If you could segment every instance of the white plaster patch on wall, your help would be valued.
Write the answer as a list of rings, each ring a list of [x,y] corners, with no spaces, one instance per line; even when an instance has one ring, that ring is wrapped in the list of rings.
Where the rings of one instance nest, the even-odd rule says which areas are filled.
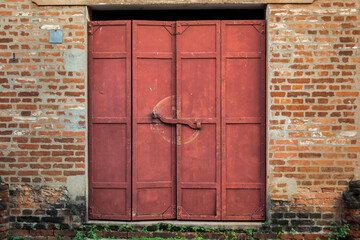
[[[349,9],[351,10],[347,9],[340,9],[339,14],[342,15],[348,15],[352,14],[357,13],[357,9]]]
[[[355,131],[343,131],[339,133],[339,136],[342,137],[355,137],[357,136],[357,132]]]
[[[71,199],[72,200],[77,200],[75,199],[79,196],[85,196],[86,194],[86,179],[84,175],[78,175],[76,176],[68,176],[67,179],[66,186],[68,191],[68,195]]]
[[[15,15],[18,16],[33,16],[33,12],[29,11],[31,12],[19,12]]]
[[[276,13],[273,15],[278,16],[283,16],[287,15],[287,12],[278,12],[280,13]]]
[[[314,132],[312,134],[311,132],[311,136],[314,138],[321,137],[324,135],[320,132]]]
[[[269,130],[268,131],[271,136],[272,139],[281,139],[287,134],[286,132],[286,128],[287,130],[289,123],[290,125],[290,119],[282,117],[283,116],[273,116],[269,117],[269,120],[278,120],[280,123],[283,119],[285,122],[286,123],[279,125],[283,129],[278,129],[276,128]],[[274,126],[278,126],[276,125],[271,125]]]
[[[276,190],[277,193],[274,195],[286,195],[289,197],[289,201],[293,195],[297,193],[297,183],[295,178],[272,178],[270,186],[271,190],[272,191]],[[278,185],[282,185],[285,187],[278,187]],[[274,199],[274,197],[271,198]]]
[[[335,10],[316,10],[315,9],[314,14],[325,15],[330,15],[335,14],[338,12]]]
[[[15,116],[14,121],[21,122],[34,122],[36,121],[36,117],[16,117]]]
[[[303,140],[298,143],[301,145],[312,145],[316,144],[316,141],[321,141],[322,139],[321,138],[317,139],[314,138],[313,141],[311,141]]]
[[[286,24],[278,23],[272,23],[274,24],[270,24],[270,28],[273,29],[282,29],[287,28],[287,25]]]
[[[291,198],[292,195],[297,193],[297,182],[295,178],[288,178],[284,179],[286,183],[287,183],[285,188],[290,198]]]
[[[30,115],[35,116],[40,116],[44,113],[43,112],[38,110],[36,110],[32,111],[32,114]]]
[[[80,109],[84,110],[85,108],[85,106],[84,105],[80,105],[76,104],[77,105],[67,105],[67,109]]]
[[[86,67],[87,60],[86,57],[86,51],[82,50],[74,49],[70,50],[68,50],[64,53],[65,65],[65,70],[68,71],[80,72],[84,72],[87,70]]]
[[[44,30],[56,30],[60,29],[60,26],[58,25],[42,25],[40,28]]]
[[[13,135],[16,136],[22,136],[31,135],[31,131],[27,130],[14,130]]]
[[[18,83],[27,83],[32,84],[36,83],[36,78],[28,78],[20,77],[22,78],[17,78],[14,80]]]
[[[346,139],[336,138],[332,138],[334,139],[328,139],[326,140],[326,144],[330,144],[343,145],[348,145],[350,140]]]
[[[64,130],[75,131],[82,131],[86,128],[85,124],[79,124],[79,122],[84,121],[85,121],[85,119],[86,113],[85,108],[72,108],[74,109],[69,109],[65,110],[65,114],[64,115],[60,115],[60,123],[64,126]]]
[[[18,116],[20,114],[19,111],[15,110],[9,110],[8,115],[13,116]]]

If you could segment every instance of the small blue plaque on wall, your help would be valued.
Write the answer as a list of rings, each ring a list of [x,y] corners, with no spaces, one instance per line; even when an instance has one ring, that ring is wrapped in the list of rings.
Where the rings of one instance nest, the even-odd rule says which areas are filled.
[[[57,44],[61,44],[63,41],[63,31],[61,30],[50,30],[49,39],[49,43]]]

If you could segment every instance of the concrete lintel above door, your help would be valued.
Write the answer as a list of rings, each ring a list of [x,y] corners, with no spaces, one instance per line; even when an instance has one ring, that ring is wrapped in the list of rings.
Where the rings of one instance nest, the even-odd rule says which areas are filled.
[[[313,3],[315,0],[55,0],[32,0],[38,5],[77,5],[96,6],[100,6],[109,5],[118,6],[123,8],[130,7],[155,7],[153,6],[159,7],[163,6],[166,7],[190,7],[198,5],[202,7],[205,7],[209,5],[214,6],[226,6],[230,7],[234,5],[240,5],[263,4],[267,4],[271,3],[276,4],[282,4],[291,3],[295,4],[300,3]]]

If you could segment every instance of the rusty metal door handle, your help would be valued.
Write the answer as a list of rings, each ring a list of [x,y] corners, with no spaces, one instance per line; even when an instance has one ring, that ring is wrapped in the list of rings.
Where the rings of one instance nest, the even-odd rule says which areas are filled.
[[[193,121],[186,119],[179,119],[167,118],[162,116],[158,114],[154,111],[152,113],[152,118],[154,119],[158,119],[162,122],[168,124],[181,124],[186,125],[193,129],[200,129],[201,127],[201,123],[197,121]]]

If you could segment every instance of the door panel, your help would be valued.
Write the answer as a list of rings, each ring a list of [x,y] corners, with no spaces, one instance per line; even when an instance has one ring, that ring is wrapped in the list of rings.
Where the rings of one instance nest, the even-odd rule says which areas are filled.
[[[109,117],[126,117],[126,106],[127,102],[126,95],[126,82],[122,80],[126,78],[126,71],[113,71],[113,69],[126,69],[126,59],[101,59],[93,58],[93,68],[96,73],[94,74],[93,91],[92,97],[95,104],[92,114],[93,116],[98,118],[100,117],[104,118]]]
[[[172,219],[176,217],[175,213],[176,209],[175,164],[176,160],[175,149],[175,126],[162,124],[159,121],[152,119],[152,112],[171,118],[175,115],[175,104],[173,96],[175,95],[175,51],[174,22],[133,21],[133,26],[133,168],[132,185],[133,183],[132,216],[132,220],[155,219]]]
[[[174,111],[171,107],[172,101],[171,97],[174,93],[173,94],[174,84],[175,86],[173,73],[174,69],[174,61],[170,58],[161,58],[157,59],[145,58],[138,58],[136,64],[136,71],[138,82],[142,84],[135,83],[137,88],[133,90],[139,93],[136,98],[138,103],[136,107],[138,117],[149,117],[153,110],[155,106],[159,105],[156,110],[161,111],[161,113],[167,116],[172,116],[172,111]]]
[[[177,104],[177,119],[198,120],[202,125],[200,130],[189,129],[188,126],[177,124],[177,191],[178,219],[205,220],[213,220],[220,219],[220,117],[220,21],[200,21],[198,22],[177,22],[176,30],[177,34],[176,41],[176,62],[177,76],[176,80]]]
[[[233,117],[235,118],[239,116],[246,117],[258,117],[262,115],[264,111],[264,107],[259,101],[264,95],[263,90],[259,86],[259,79],[263,78],[264,71],[260,69],[262,65],[262,59],[253,57],[255,58],[245,58],[241,59],[235,58],[230,58],[225,61],[227,73],[226,77],[225,108],[229,110],[226,113],[226,117]]]
[[[257,183],[262,176],[261,162],[258,160],[262,158],[260,150],[261,148],[261,124],[227,124],[226,129],[226,136],[227,156],[226,163],[227,167],[226,178],[227,182],[236,183]],[[242,174],[238,174],[240,170]]]
[[[107,187],[94,187],[93,192],[93,204],[92,206],[94,210],[92,210],[91,217],[97,219],[102,219],[119,220],[123,218],[122,216],[126,216],[128,213],[126,204],[122,204],[127,201],[126,196],[127,198],[126,187],[117,186],[113,188]],[[101,213],[101,215],[97,217],[96,213]],[[116,199],[116,201],[113,200]]]
[[[205,188],[196,188],[197,185],[194,185],[194,187],[188,186],[186,189],[185,186],[182,190],[182,207],[179,214],[180,214],[186,217],[184,218],[193,219],[194,214],[198,219],[200,215],[204,219],[209,218],[213,218],[217,213],[217,202],[216,204],[217,196],[217,191],[213,187]]]
[[[173,165],[171,161],[164,161],[164,159],[172,159],[173,155],[172,147],[172,143],[166,139],[172,139],[172,131],[171,127],[167,126],[163,126],[161,130],[161,134],[155,132],[159,130],[153,127],[148,124],[138,124],[137,128],[137,132],[138,136],[147,136],[145,137],[140,137],[137,139],[136,150],[137,156],[140,160],[141,164],[137,165],[136,173],[138,174],[137,180],[140,182],[155,182],[170,181],[173,176],[172,169]]]
[[[217,63],[216,59],[204,59],[200,58],[194,59],[189,59],[183,58],[181,64],[181,71],[182,76],[181,89],[181,101],[185,104],[182,104],[181,114],[183,118],[216,118],[216,71]]]
[[[222,80],[222,122],[222,220],[265,220],[265,64],[265,46],[264,21],[222,21]]]
[[[203,182],[212,183],[216,182],[217,173],[216,164],[216,138],[213,136],[216,136],[216,128],[215,124],[203,124],[199,133],[197,137],[192,140],[192,141],[182,145],[182,181],[185,183],[199,183]],[[182,139],[190,135],[190,132],[195,131],[187,127],[183,127],[182,132]]]
[[[94,160],[93,163],[93,167],[97,170],[93,172],[92,178],[95,183],[121,183],[126,182],[126,176],[128,175],[126,171],[127,162],[126,145],[126,126],[125,124],[102,124],[96,123],[92,129],[92,133],[94,137],[93,142],[93,151],[92,156]],[[117,169],[116,174],[114,174],[114,169]],[[114,151],[115,148],[118,151]]]
[[[246,220],[244,221],[259,220],[254,217],[261,216],[263,209],[259,208],[259,204],[262,200],[262,190],[258,187],[255,186],[247,188],[244,186],[240,187],[228,188],[226,192],[226,201],[224,204],[226,207],[226,212],[228,220],[236,216],[237,220]]]
[[[89,219],[105,219],[130,220],[131,200],[131,82],[131,21],[109,21],[107,22],[91,22],[89,29],[89,100],[89,179]]]

